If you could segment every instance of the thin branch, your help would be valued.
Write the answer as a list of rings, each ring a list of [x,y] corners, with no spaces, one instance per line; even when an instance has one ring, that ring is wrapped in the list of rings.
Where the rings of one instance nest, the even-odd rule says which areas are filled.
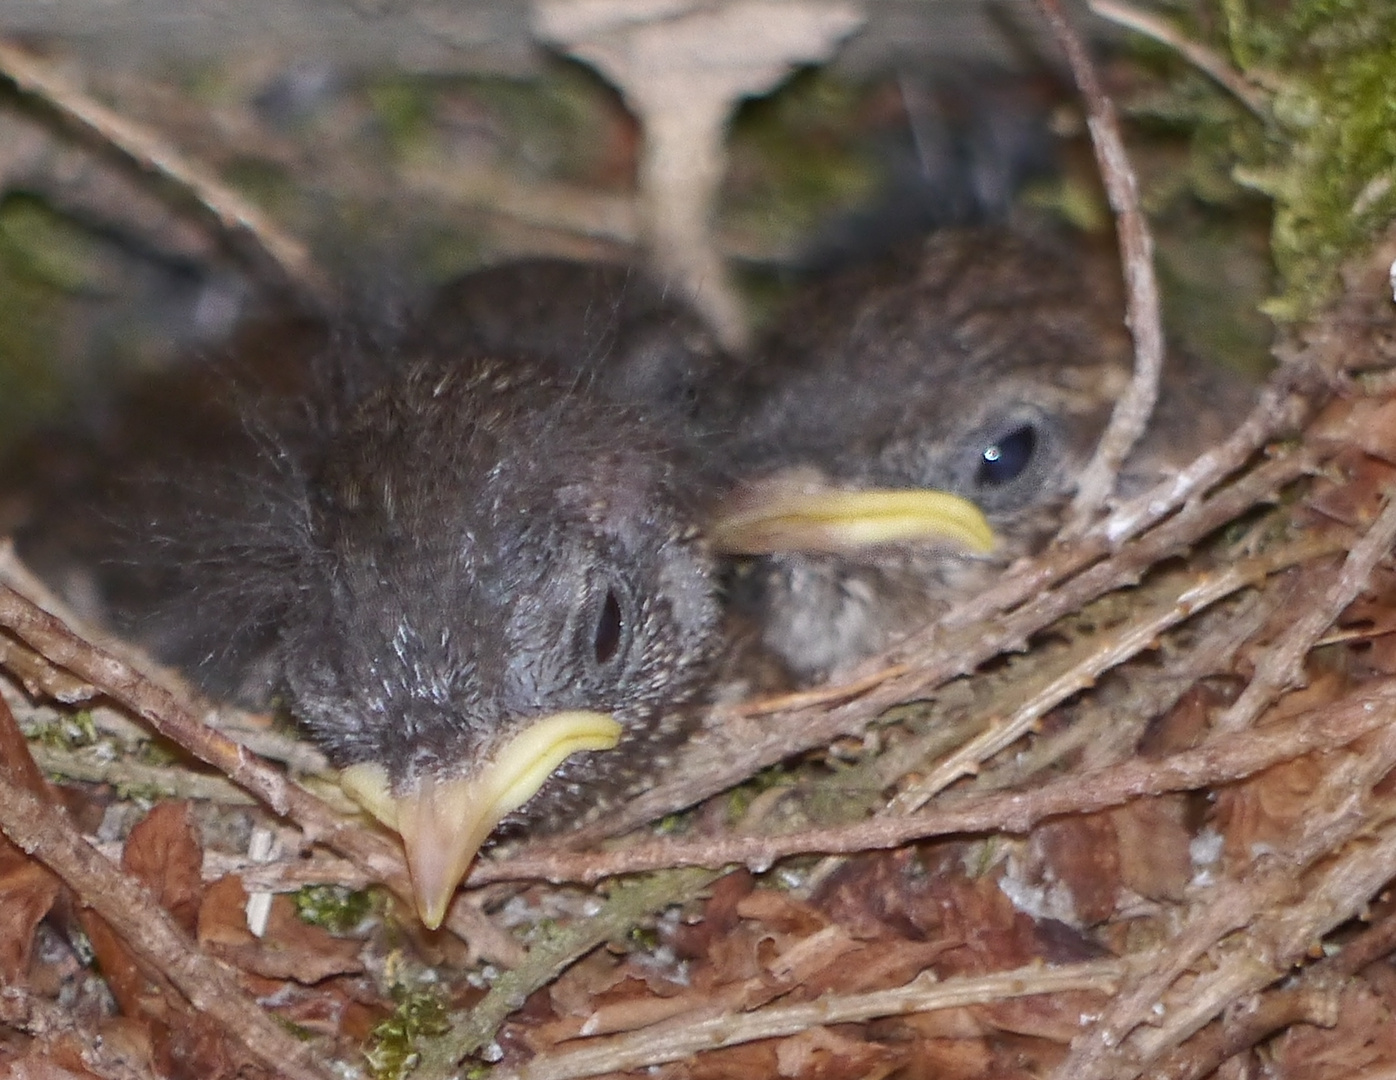
[[[1060,0],[1037,0],[1037,4],[1057,37],[1085,103],[1088,127],[1107,196],[1116,216],[1117,232],[1126,283],[1126,320],[1135,344],[1135,368],[1130,384],[1119,399],[1093,456],[1083,471],[1072,507],[1072,519],[1065,530],[1068,535],[1080,535],[1109,498],[1122,464],[1146,428],[1157,398],[1164,357],[1164,343],[1158,287],[1153,267],[1153,241],[1139,203],[1138,183],[1127,155],[1114,105],[1103,89],[1087,49],[1063,11]]]
[[[1287,689],[1303,683],[1303,662],[1317,642],[1368,584],[1377,563],[1389,555],[1396,540],[1396,499],[1389,494],[1386,508],[1336,570],[1326,588],[1308,604],[1278,641],[1265,650],[1245,691],[1217,721],[1217,728],[1224,731],[1239,730],[1250,725],[1271,702]]]
[[[195,200],[229,238],[251,242],[301,296],[318,306],[324,306],[334,292],[304,246],[282,231],[270,218],[213,174],[190,162],[180,151],[155,134],[96,101],[38,59],[0,39],[0,75],[11,81],[21,92],[44,103],[76,127],[117,152],[140,169],[166,179]]]
[[[1340,995],[1345,981],[1329,972],[1323,979],[1303,977],[1292,987],[1254,996],[1233,1008],[1152,1068],[1149,1073],[1150,1080],[1200,1080],[1211,1075],[1228,1059],[1248,1051],[1277,1032],[1295,1024],[1309,1024],[1331,1028],[1337,1021]]]
[[[766,767],[844,736],[857,734],[889,708],[928,694],[945,682],[1002,653],[1022,647],[1031,635],[1109,591],[1134,583],[1154,562],[1176,553],[1250,509],[1314,467],[1314,456],[1301,451],[1268,461],[1213,497],[1189,506],[1115,556],[998,620],[988,620],[981,609],[979,620],[951,627],[947,620],[870,662],[852,676],[857,689],[841,683],[817,692],[799,708],[761,716],[756,709],[719,708],[710,716],[704,733],[686,746],[668,779],[568,838],[568,844],[579,845],[624,832],[689,806],[741,782]],[[1310,556],[1334,549],[1334,542],[1316,542]],[[1039,562],[1049,562],[1056,556],[1049,552]],[[883,666],[909,656],[910,662]]]
[[[205,800],[230,805],[248,805],[257,803],[247,793],[220,775],[200,773],[171,764],[149,765],[121,758],[102,757],[78,751],[40,745],[31,746],[32,757],[45,773],[88,783],[109,784],[121,791],[136,788],[165,797]]]
[[[1031,731],[1050,711],[1074,695],[1093,685],[1105,672],[1154,646],[1161,634],[1227,596],[1263,578],[1273,564],[1266,560],[1250,560],[1251,566],[1240,562],[1221,574],[1202,576],[1169,600],[1103,637],[1103,644],[1084,659],[1037,689],[1004,722],[996,723],[935,766],[924,779],[904,789],[882,810],[884,816],[915,811],[962,776],[976,774],[984,762]],[[1265,570],[1255,563],[1266,562]]]
[[[120,1048],[111,1046],[101,1033],[77,1016],[73,1009],[40,997],[24,986],[4,985],[0,987],[0,1023],[23,1032],[41,1041],[39,1053],[50,1048],[44,1045],[67,1037],[80,1047],[82,1065],[103,1080],[153,1080],[153,1074],[138,1068]],[[12,1071],[6,1074],[15,1078],[48,1075],[35,1070],[31,1073],[24,1071],[22,1062],[10,1060],[5,1063]],[[55,1071],[54,1076],[72,1075]]]
[[[201,952],[145,888],[125,875],[86,842],[61,810],[42,801],[0,770],[0,829],[18,846],[41,861],[73,890],[82,902],[100,915],[141,957],[172,982],[198,1010],[209,1015],[240,1040],[253,1055],[275,1073],[297,1080],[322,1080],[331,1075],[316,1063],[314,1049],[290,1034],[243,992],[231,970]]]
[[[343,817],[318,798],[207,724],[183,701],[125,661],[84,641],[55,616],[43,611],[7,585],[0,583],[0,622],[42,655],[95,685],[148,721],[159,733],[223,773],[278,814],[295,822],[312,842],[322,842],[347,856],[411,905],[411,882],[400,848],[357,819]],[[519,963],[523,952],[515,941],[467,903],[456,903],[448,913],[447,926],[467,940],[471,946],[507,964]]]
[[[562,1080],[650,1068],[703,1052],[757,1040],[789,1036],[815,1027],[998,1002],[1022,997],[1073,991],[1111,994],[1128,967],[1121,961],[1109,960],[1058,967],[1035,966],[980,976],[939,981],[924,975],[899,988],[848,995],[829,994],[807,1003],[772,1006],[748,1012],[681,1018],[618,1036],[583,1041],[578,1047],[539,1056],[518,1069],[495,1074],[502,1080]]]
[[[1396,680],[1382,680],[1337,703],[1251,731],[1223,734],[1199,747],[1155,760],[1135,759],[1090,772],[1075,774],[1025,790],[966,796],[910,816],[871,819],[854,824],[806,830],[775,836],[731,836],[697,840],[673,839],[640,843],[615,852],[578,854],[532,850],[506,860],[478,862],[467,881],[472,886],[507,880],[541,879],[556,882],[593,882],[606,877],[667,867],[746,865],[762,871],[779,858],[808,853],[842,854],[893,848],[908,842],[952,834],[994,832],[1024,833],[1046,818],[1064,814],[1097,812],[1139,798],[1232,782],[1316,750],[1332,750],[1391,723],[1396,711]]]
[[[1260,87],[1248,80],[1221,57],[1201,44],[1188,38],[1162,19],[1119,0],[1088,0],[1089,9],[1098,16],[1137,32],[1172,49],[1230,93],[1258,118],[1267,122],[1271,119],[1269,95]]]
[[[1396,762],[1396,731],[1388,705],[1370,707],[1388,721],[1374,728],[1361,753],[1348,753],[1329,766],[1308,801],[1314,811],[1299,818],[1284,850],[1265,855],[1245,877],[1222,882],[1211,888],[1180,933],[1143,962],[1087,1037],[1074,1042],[1071,1054],[1054,1075],[1073,1080],[1128,1080],[1204,1026],[1232,1002],[1284,975],[1332,927],[1356,915],[1396,872],[1396,830],[1391,829],[1325,863],[1318,880],[1297,887],[1304,870],[1359,837],[1372,834],[1378,823],[1367,809],[1371,789]],[[1244,939],[1184,985],[1173,985],[1198,960],[1240,928],[1246,928]],[[1125,1037],[1138,1030],[1138,1037],[1125,1047]],[[1169,986],[1175,986],[1174,1000],[1165,1001]],[[1156,1005],[1165,1005],[1161,1019]]]
[[[598,946],[626,934],[639,922],[657,910],[685,900],[705,889],[719,874],[713,871],[671,870],[637,882],[625,883],[615,889],[599,911],[571,926],[551,940],[532,948],[525,963],[497,979],[486,997],[467,1012],[454,1017],[451,1031],[421,1049],[421,1066],[414,1072],[414,1080],[441,1080],[458,1075],[458,1063],[485,1044],[508,1015],[520,1008],[530,994],[554,980],[560,973]]]

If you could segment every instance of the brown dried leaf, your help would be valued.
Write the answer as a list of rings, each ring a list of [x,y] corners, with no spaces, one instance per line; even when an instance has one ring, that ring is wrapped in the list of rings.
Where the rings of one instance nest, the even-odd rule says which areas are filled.
[[[781,1077],[860,1078],[886,1074],[876,1070],[879,1065],[888,1065],[889,1050],[864,1041],[847,1038],[828,1028],[813,1028],[779,1041],[775,1048],[777,1073]]]
[[[1276,1038],[1271,1045],[1269,1074],[1279,1080],[1346,1080],[1367,1070],[1383,1067],[1383,1076],[1396,1062],[1396,1012],[1391,1001],[1374,990],[1370,983],[1358,980],[1344,989],[1337,1012],[1338,1022],[1331,1030],[1308,1025],[1295,1025]]]
[[[1186,826],[1188,802],[1182,795],[1137,800],[1109,813],[1118,842],[1120,878],[1129,889],[1150,899],[1181,901],[1193,873],[1190,845],[1193,837]]]
[[[1214,822],[1224,839],[1227,861],[1239,871],[1252,863],[1254,852],[1267,848],[1284,847],[1287,837],[1293,833],[1298,823],[1314,812],[1309,799],[1321,784],[1326,769],[1319,760],[1309,756],[1267,769],[1247,782],[1226,788],[1217,793]]]
[[[248,895],[239,876],[230,875],[216,880],[206,888],[199,910],[197,928],[197,940],[204,945],[242,946],[254,943],[256,939],[247,926],[246,907]]]
[[[61,889],[59,881],[47,870],[6,839],[0,836],[0,984],[15,984],[24,982],[29,966],[34,933],[39,923],[51,908]]]
[[[1028,841],[1029,879],[1066,895],[1061,902],[1072,913],[1070,920],[1076,925],[1095,925],[1108,919],[1115,911],[1120,886],[1120,861],[1119,844],[1110,814],[1091,814],[1049,822],[1032,831]]]
[[[202,847],[194,831],[187,802],[171,800],[157,805],[131,830],[122,855],[122,867],[141,882],[191,937],[196,931],[203,888],[201,876],[203,856]]]
[[[1342,482],[1317,483],[1306,497],[1304,505],[1320,520],[1324,518],[1354,527],[1365,527],[1377,517],[1392,482],[1393,472],[1392,466],[1356,450],[1342,452],[1335,460],[1332,467],[1342,475]]]
[[[50,1047],[46,1044],[35,1043],[23,1056],[7,1061],[0,1060],[0,1080],[97,1080],[97,1074],[83,1068],[79,1062],[76,1068],[69,1068],[67,1063],[61,1064],[53,1059]]]
[[[1336,398],[1323,409],[1310,426],[1308,437],[1316,444],[1336,447],[1352,447],[1396,465],[1396,398],[1360,398],[1356,399]]]

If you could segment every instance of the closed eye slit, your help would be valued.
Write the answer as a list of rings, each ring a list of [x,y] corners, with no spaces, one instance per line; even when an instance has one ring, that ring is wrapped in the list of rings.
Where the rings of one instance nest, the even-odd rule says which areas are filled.
[[[620,603],[613,589],[608,589],[597,619],[593,642],[594,656],[598,664],[605,665],[614,659],[620,647],[624,628]]]

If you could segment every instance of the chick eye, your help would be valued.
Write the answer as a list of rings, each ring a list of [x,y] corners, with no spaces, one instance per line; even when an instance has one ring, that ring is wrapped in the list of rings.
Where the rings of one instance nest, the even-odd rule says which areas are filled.
[[[982,487],[1001,487],[1018,478],[1030,464],[1037,445],[1037,432],[1031,424],[1025,424],[993,442],[983,450],[975,475],[975,484]]]
[[[598,615],[594,630],[593,645],[594,656],[598,665],[605,665],[615,658],[622,642],[624,627],[620,602],[613,589],[608,589]]]

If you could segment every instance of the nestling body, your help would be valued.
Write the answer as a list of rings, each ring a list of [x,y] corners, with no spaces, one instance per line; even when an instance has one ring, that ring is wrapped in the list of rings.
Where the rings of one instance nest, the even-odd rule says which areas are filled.
[[[255,378],[241,408],[216,393],[182,404],[179,423],[106,461],[77,485],[87,504],[51,501],[19,535],[21,549],[59,586],[82,579],[91,610],[212,688],[257,704],[283,694],[301,723],[346,775],[349,788],[404,837],[423,919],[435,926],[480,843],[500,820],[558,827],[622,794],[657,767],[689,726],[683,706],[701,694],[719,635],[711,560],[693,524],[699,492],[678,448],[636,409],[589,393],[548,365],[523,356],[443,357],[420,354],[312,362],[305,354],[281,359],[304,373],[287,394]],[[102,524],[62,540],[75,514]]]
[[[714,539],[730,550],[767,554],[750,569],[746,586],[766,643],[802,678],[814,678],[848,666],[927,624],[953,601],[985,586],[1005,562],[1041,548],[1055,535],[1078,472],[1088,458],[1130,373],[1131,350],[1113,265],[1070,247],[1020,238],[996,229],[934,233],[921,247],[874,266],[853,269],[819,284],[795,301],[763,343],[750,381],[741,437],[732,450],[733,467],[747,482],[720,513]],[[1124,489],[1136,489],[1184,463],[1225,434],[1247,405],[1248,391],[1236,381],[1181,357],[1170,357],[1158,413],[1120,480]],[[992,552],[972,554],[936,539],[875,538],[869,542],[829,539],[829,497],[868,491],[940,491],[967,499],[981,509],[996,534]],[[792,506],[808,497],[819,510],[793,512]],[[780,508],[780,521],[762,515],[762,505]]]

